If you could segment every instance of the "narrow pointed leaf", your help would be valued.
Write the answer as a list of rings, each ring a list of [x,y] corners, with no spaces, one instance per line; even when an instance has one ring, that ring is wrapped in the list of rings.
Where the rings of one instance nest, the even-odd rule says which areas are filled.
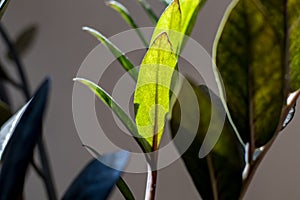
[[[158,35],[156,39],[152,44],[146,54],[142,62],[134,96],[134,103],[137,107],[136,117],[136,121],[139,133],[145,138],[154,149],[158,147],[164,128],[165,117],[169,110],[169,92],[173,73],[177,62],[177,58],[173,52],[172,45],[169,40],[167,33],[163,32],[162,34]]]
[[[124,151],[113,153],[102,156],[97,159],[92,160],[82,171],[77,177],[68,189],[62,199],[65,200],[87,200],[85,199],[94,200],[103,200],[107,199],[107,198],[120,177],[123,169],[126,167],[129,157],[129,153]]]
[[[154,12],[151,7],[147,2],[146,0],[137,0],[138,2],[142,7],[150,19],[153,23],[155,26],[156,22],[157,24],[158,18]]]
[[[74,81],[78,81],[82,83],[88,87],[98,98],[110,108],[112,109],[112,110],[118,117],[125,126],[131,133],[142,149],[146,152],[150,152],[151,148],[148,142],[139,134],[136,126],[128,115],[122,109],[108,93],[107,93],[100,87],[96,84],[88,80],[81,78],[75,78]]]
[[[26,53],[26,52],[31,46],[37,34],[37,28],[35,25],[31,25],[28,27],[19,34],[21,35],[18,35],[16,41],[14,42],[14,46],[17,53],[22,56],[22,55]],[[13,59],[12,53],[8,51],[7,56],[9,59]]]
[[[133,65],[127,57],[126,55],[125,55],[113,44],[104,36],[100,33],[93,29],[88,27],[83,27],[83,31],[84,30],[90,33],[90,34],[96,38],[111,51],[112,54],[117,58],[119,62],[126,71],[128,71],[134,80],[137,80],[138,74],[138,72],[134,65]]]
[[[197,98],[198,104],[191,100],[191,96],[187,81],[184,81],[176,103],[173,108],[172,117],[170,124],[172,136],[175,137],[179,127],[180,126],[183,131],[183,137],[195,137],[192,143],[187,150],[182,156],[185,165],[197,189],[203,200],[220,199],[220,200],[235,199],[239,199],[242,183],[242,174],[244,166],[243,148],[239,143],[231,126],[227,119],[226,120],[220,137],[216,144],[208,155],[203,158],[199,158],[199,152],[204,140],[207,136],[207,132],[209,124],[221,123],[222,119],[216,119],[219,120],[210,122],[212,107],[211,101],[216,101],[215,105],[219,106],[216,110],[220,112],[220,109],[223,109],[221,101],[217,96],[213,95],[211,100],[208,95],[207,88],[203,86],[199,87],[192,85]],[[197,132],[193,132],[191,127],[195,127],[195,121],[193,118],[198,115],[200,110],[199,126]],[[180,150],[183,140],[174,140],[176,147]],[[183,121],[180,119],[186,119]]]
[[[117,183],[116,184],[119,190],[122,194],[125,199],[128,200],[135,200],[134,196],[126,182],[125,182],[121,176],[120,177]],[[101,156],[100,153],[99,153],[93,148],[87,145],[82,145],[86,148],[91,152],[93,153],[91,154],[95,154],[93,155],[99,157]]]
[[[120,3],[114,0],[108,0],[106,4],[117,11],[127,23],[128,24],[135,30],[137,34],[140,38],[143,43],[144,43],[145,47],[147,47],[149,46],[148,42],[145,38],[141,31],[138,28],[138,27],[133,19],[130,14],[126,7]]]
[[[16,127],[24,112],[28,106],[28,103],[27,103],[17,112],[11,117],[1,126],[0,133],[0,160],[2,160],[2,157],[5,149]]]
[[[10,1],[11,0],[0,0],[0,19],[1,19]]]
[[[285,80],[286,66],[286,53],[285,46],[286,34],[283,28],[285,23],[284,16],[284,0],[275,1],[261,0],[242,0],[238,1],[234,1],[227,12],[224,19],[215,43],[214,56],[225,87],[228,109],[235,126],[245,143],[248,142],[258,147],[264,145],[271,139],[274,134],[279,122],[283,105],[286,97],[286,84]]]
[[[22,195],[25,177],[28,165],[32,159],[34,147],[37,145],[38,140],[41,136],[41,132],[40,130],[42,123],[43,116],[47,100],[49,88],[50,81],[47,79],[41,86],[28,104],[24,109],[22,116],[6,130],[10,131],[13,130],[12,135],[6,147],[4,152],[3,163],[1,172],[0,177],[0,200],[13,199],[19,199]],[[1,136],[3,131],[3,127],[1,130]]]
[[[159,19],[155,29],[152,37],[151,42],[162,32],[167,32],[175,52],[179,54],[183,47],[186,39],[185,36],[189,36],[193,28],[197,18],[200,9],[204,4],[205,0],[174,0],[165,10]]]
[[[178,51],[180,40],[181,38],[181,34],[177,34],[181,31],[181,18],[182,18],[179,1],[178,0],[174,0],[165,10],[159,19],[154,31],[152,37],[150,44],[152,44],[157,37],[163,32],[167,33],[173,49],[176,54]]]

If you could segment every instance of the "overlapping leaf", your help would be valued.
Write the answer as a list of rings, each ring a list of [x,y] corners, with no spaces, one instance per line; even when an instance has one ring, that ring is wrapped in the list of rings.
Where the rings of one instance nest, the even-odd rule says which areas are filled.
[[[85,199],[94,200],[105,200],[109,195],[111,191],[119,179],[123,169],[126,167],[129,157],[129,153],[124,151],[114,153],[105,155],[91,161],[82,171],[76,178],[64,195],[63,200],[87,200]]]
[[[192,144],[188,147],[187,151],[183,153],[182,157],[185,164],[197,189],[204,200],[219,199],[239,199],[242,183],[242,174],[244,166],[243,148],[238,141],[234,132],[230,124],[226,118],[224,127],[218,141],[209,154],[203,158],[199,158],[199,151],[204,139],[211,139],[215,137],[206,135],[209,124],[221,123],[222,119],[210,122],[211,118],[212,106],[211,101],[215,101],[214,105],[219,106],[216,110],[219,112],[223,109],[222,104],[220,99],[214,95],[211,95],[212,99],[209,98],[207,88],[203,86],[200,87],[192,86],[197,98],[196,104],[192,99],[192,96],[187,81],[184,81],[178,99],[173,107],[171,123],[171,131],[174,138],[180,126],[184,138],[190,137],[195,138]],[[181,151],[183,139],[181,140],[174,140],[177,148]],[[197,132],[193,132],[192,130],[195,125],[195,123],[199,125]],[[199,122],[195,122],[194,118],[199,114],[200,110],[200,118]]]
[[[22,195],[25,177],[28,165],[32,159],[33,153],[34,148],[38,140],[41,136],[41,130],[40,132],[44,112],[47,100],[49,87],[49,80],[46,80],[41,86],[29,103],[22,109],[25,111],[20,111],[17,116],[13,116],[10,122],[1,129],[1,137],[6,134],[6,135],[11,137],[5,149],[4,154],[4,159],[2,159],[3,163],[0,176],[0,200],[13,199],[18,199],[22,197]],[[19,118],[19,114],[22,116]],[[4,132],[5,130],[7,134]]]
[[[250,141],[257,146],[261,146],[267,143],[273,135],[278,125],[286,95],[285,87],[286,59],[286,51],[285,47],[286,33],[284,29],[285,19],[284,15],[285,4],[284,0],[275,1],[261,0],[242,0],[238,1],[234,1],[226,15],[228,17],[224,27],[221,26],[219,32],[220,38],[217,37],[214,55],[218,69],[221,75],[225,88],[228,107],[233,121],[245,143]]]

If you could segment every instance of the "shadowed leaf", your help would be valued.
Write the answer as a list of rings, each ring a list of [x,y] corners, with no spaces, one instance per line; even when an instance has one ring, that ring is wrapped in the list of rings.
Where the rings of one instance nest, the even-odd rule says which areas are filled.
[[[206,87],[202,86],[199,87],[193,86],[192,90],[194,90],[198,103],[192,101],[188,83],[186,80],[183,84],[177,100],[173,108],[172,114],[172,118],[170,123],[172,136],[175,137],[180,126],[182,136],[183,138],[179,140],[174,140],[175,144],[179,151],[182,151],[182,144],[186,138],[190,137],[194,138],[193,142],[184,153],[182,157],[185,165],[186,166],[197,189],[204,200],[218,199],[222,200],[235,199],[239,199],[242,183],[242,174],[244,166],[243,148],[239,143],[231,126],[226,118],[223,129],[219,139],[209,154],[203,158],[199,158],[199,150],[203,144],[204,138],[212,140],[213,136],[207,136],[207,132],[209,125],[213,126],[217,123],[224,122],[221,118],[211,122],[212,108],[211,100],[208,95],[208,91]],[[217,96],[211,95],[212,101],[217,102],[213,105],[217,106],[216,111],[219,112],[223,109],[221,101]],[[199,122],[195,122],[194,118],[199,114],[200,110],[200,118]],[[199,126],[196,132],[192,131],[192,128],[198,123]]]
[[[137,80],[138,74],[138,72],[134,65],[130,62],[128,58],[113,44],[104,36],[102,34],[91,28],[85,27],[82,29],[88,32],[93,36],[96,38],[111,51],[112,54],[117,58],[119,62],[126,71],[128,71],[134,80]]]
[[[264,145],[272,138],[278,125],[285,100],[286,90],[285,75],[286,71],[285,60],[285,40],[286,34],[284,30],[284,0],[275,1],[259,0],[242,0],[233,2],[227,12],[223,22],[228,21],[219,30],[219,34],[215,42],[214,55],[216,59],[216,64],[221,75],[225,87],[228,109],[231,117],[238,131],[245,143],[249,142],[257,147]]]
[[[14,42],[14,46],[17,53],[22,56],[22,55],[26,53],[26,52],[31,46],[37,34],[37,28],[35,25],[31,25],[21,32],[19,36],[18,34],[16,41]],[[12,53],[10,52],[8,52],[7,55],[8,58],[12,60],[13,58]]]
[[[4,102],[0,101],[0,125],[2,126],[9,118],[12,115],[10,110],[8,106]],[[0,148],[1,146],[1,129],[0,131]],[[0,153],[0,161],[1,159],[1,151]]]
[[[122,194],[125,199],[128,200],[135,200],[134,196],[127,184],[120,175],[120,178],[116,184],[118,188]],[[93,148],[87,145],[82,145],[87,149],[93,154],[94,154],[94,156],[100,157],[101,155]]]
[[[288,3],[289,29],[290,39],[289,37],[290,49],[290,60],[289,58],[290,64],[290,82],[291,92],[293,92],[300,88],[300,36],[300,5],[298,0],[289,0]]]
[[[47,79],[41,86],[28,104],[28,105],[23,108],[24,109],[23,113],[19,119],[14,121],[17,117],[15,115],[13,120],[15,123],[4,125],[9,127],[1,129],[1,135],[5,134],[4,131],[7,130],[7,136],[11,131],[12,133],[11,137],[5,149],[2,168],[0,176],[0,200],[13,199],[19,199],[22,195],[25,177],[28,165],[32,159],[33,153],[34,148],[36,144],[41,136],[41,132],[40,130],[42,122],[44,112],[48,96],[49,87],[50,81]]]
[[[127,164],[129,157],[129,153],[124,151],[113,153],[102,156],[97,159],[92,160],[82,171],[73,182],[66,192],[62,199],[65,200],[87,200],[85,199],[94,200],[106,200],[114,186],[119,179],[123,170]]]
[[[78,81],[82,83],[88,87],[98,98],[110,108],[112,109],[112,110],[118,117],[125,126],[131,133],[142,149],[146,152],[150,152],[151,148],[148,142],[143,138],[139,134],[136,126],[131,119],[122,109],[114,100],[113,98],[100,87],[96,84],[88,80],[81,78],[75,78],[74,81]]]

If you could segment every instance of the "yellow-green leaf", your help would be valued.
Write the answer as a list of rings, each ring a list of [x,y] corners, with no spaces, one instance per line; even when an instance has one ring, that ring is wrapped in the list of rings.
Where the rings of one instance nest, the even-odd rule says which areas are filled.
[[[174,0],[165,10],[161,16],[157,24],[152,37],[151,42],[162,32],[167,32],[168,34],[174,50],[177,53],[179,53],[179,50],[182,49],[182,44],[184,40],[184,35],[190,35],[194,25],[200,8],[204,4],[205,0]]]
[[[142,62],[135,92],[134,98],[134,102],[138,107],[136,115],[136,121],[139,134],[143,136],[149,142],[153,149],[157,148],[164,128],[165,116],[169,110],[169,89],[173,73],[177,62],[177,58],[173,52],[173,48],[167,33],[163,32],[155,39],[146,54]]]

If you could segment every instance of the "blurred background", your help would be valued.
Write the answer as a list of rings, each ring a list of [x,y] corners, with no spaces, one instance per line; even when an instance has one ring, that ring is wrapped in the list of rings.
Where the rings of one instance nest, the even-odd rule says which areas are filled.
[[[95,28],[108,37],[112,36],[129,28],[128,26],[115,11],[106,6],[103,0],[60,0],[46,1],[28,0],[24,1],[12,0],[2,21],[13,38],[25,28],[34,23],[38,28],[38,34],[35,41],[30,50],[23,58],[30,85],[31,91],[37,88],[45,76],[51,76],[53,80],[51,98],[48,108],[47,116],[45,120],[44,135],[48,150],[58,192],[60,197],[76,175],[92,157],[83,147],[74,126],[72,111],[72,95],[73,79],[86,56],[98,43],[94,38],[82,31],[81,27],[87,25]],[[298,152],[300,152],[300,138],[298,121],[300,117],[300,112],[296,112],[294,119],[280,135],[269,153],[261,164],[247,193],[245,199],[271,199],[275,200],[288,199],[299,199],[300,195],[299,185],[300,181],[300,158]],[[201,199],[193,185],[180,159],[170,166],[159,171],[157,199],[187,199],[192,200]],[[199,14],[192,36],[196,40],[211,54],[212,45],[219,23],[230,0],[207,0],[206,4]],[[43,185],[31,168],[26,184],[26,199],[46,199]],[[148,27],[152,25],[149,19],[135,0],[120,0],[129,10],[140,27]],[[126,179],[138,199],[143,199],[146,178],[146,174],[124,174]],[[148,0],[158,16],[163,11],[164,5],[157,0]],[[10,92],[16,109],[24,103],[20,94]],[[116,188],[109,199],[122,199],[121,195]]]

